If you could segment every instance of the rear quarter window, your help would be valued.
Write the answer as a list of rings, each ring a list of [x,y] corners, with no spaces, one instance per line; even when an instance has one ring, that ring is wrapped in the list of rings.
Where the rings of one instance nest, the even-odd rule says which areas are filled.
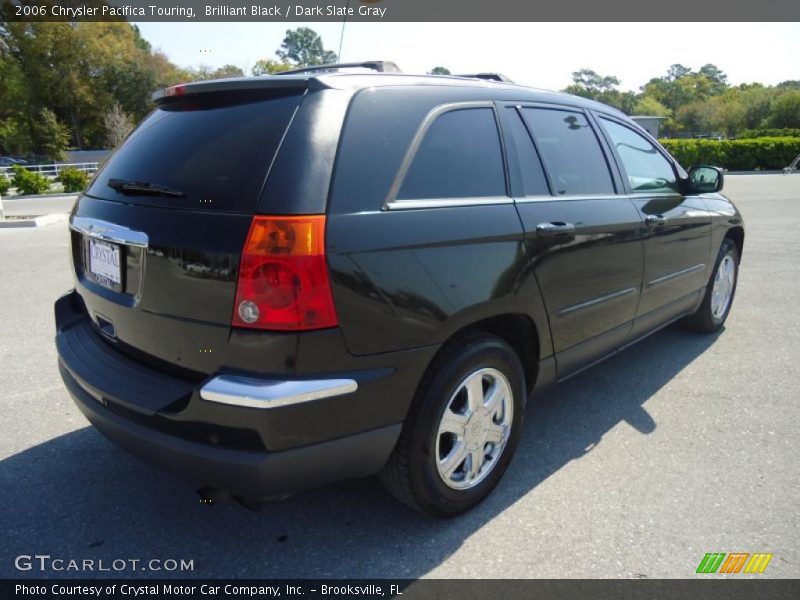
[[[403,180],[397,195],[397,200],[489,197],[506,195],[505,178],[499,134],[493,109],[488,108],[468,108],[451,110],[437,117],[428,129]]]
[[[255,209],[268,170],[292,117],[302,98],[302,93],[283,93],[279,95],[249,91],[200,94],[166,102],[155,109],[137,128],[114,154],[93,181],[87,193],[91,196],[137,204],[177,208],[240,212],[251,212]],[[182,192],[183,198],[141,194],[123,194],[107,186],[110,179],[120,179],[161,185]]]

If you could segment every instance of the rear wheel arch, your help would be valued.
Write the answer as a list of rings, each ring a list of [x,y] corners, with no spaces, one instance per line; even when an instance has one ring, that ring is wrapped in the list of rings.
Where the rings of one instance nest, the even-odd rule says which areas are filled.
[[[452,346],[472,333],[487,333],[498,337],[510,346],[516,352],[524,371],[527,394],[533,389],[538,373],[538,366],[541,353],[541,345],[540,330],[533,318],[525,313],[504,313],[474,321],[450,333],[437,353],[432,359],[429,368],[437,363],[437,357]]]

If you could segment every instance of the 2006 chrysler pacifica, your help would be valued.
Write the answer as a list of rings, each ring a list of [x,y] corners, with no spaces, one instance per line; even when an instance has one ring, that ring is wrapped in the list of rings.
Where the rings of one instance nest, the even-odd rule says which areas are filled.
[[[391,493],[410,506],[437,515],[460,514],[484,498],[503,475],[519,441],[527,398],[678,319],[703,333],[719,330],[731,309],[744,238],[742,217],[722,194],[722,171],[701,165],[686,173],[657,142],[621,112],[581,98],[476,78],[312,71],[306,73],[191,83],[156,93],[156,107],[108,161],[79,200],[70,219],[75,289],[55,303],[60,374],[80,409],[103,434],[127,450],[191,481],[209,499],[230,495],[249,505],[335,480],[379,474]]]

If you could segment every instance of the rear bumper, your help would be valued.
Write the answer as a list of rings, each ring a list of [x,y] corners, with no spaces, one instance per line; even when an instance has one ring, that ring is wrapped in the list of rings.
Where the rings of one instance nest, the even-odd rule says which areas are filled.
[[[382,428],[296,449],[279,452],[260,452],[235,450],[189,441],[143,426],[113,412],[89,394],[60,362],[59,367],[65,384],[82,413],[107,438],[129,452],[189,482],[198,488],[209,487],[247,498],[269,498],[346,479],[363,477],[377,473],[381,469],[392,450],[400,433],[401,423]]]
[[[116,348],[95,329],[74,292],[56,302],[57,346],[61,376],[77,405],[90,422],[109,439],[130,452],[201,487],[209,487],[245,497],[263,498],[377,473],[386,462],[400,434],[403,419],[430,350],[379,357],[396,367],[382,366],[369,357],[361,369],[319,372],[293,376],[223,371],[208,378],[191,380],[143,363]],[[355,358],[346,356],[349,368]]]
[[[255,408],[265,410],[287,406],[338,396],[357,391],[358,387],[357,381],[349,378],[292,380],[259,378],[231,375],[220,375],[206,382],[200,389],[200,396],[203,400],[236,406]]]

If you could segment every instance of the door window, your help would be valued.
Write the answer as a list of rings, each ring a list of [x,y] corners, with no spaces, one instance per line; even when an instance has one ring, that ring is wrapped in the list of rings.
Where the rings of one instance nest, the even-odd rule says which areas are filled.
[[[601,118],[604,127],[622,162],[633,192],[638,193],[667,192],[679,192],[677,178],[671,165],[652,143],[638,133],[629,128],[609,119]]]
[[[521,172],[522,186],[522,196],[535,196],[550,195],[550,193],[544,171],[539,157],[532,140],[516,108],[508,108],[505,113],[506,117],[503,122],[505,128],[515,151]]]
[[[598,140],[592,128],[583,114],[579,112],[559,109],[531,108],[522,108],[522,113],[533,135],[549,175],[555,194],[559,195],[614,194],[615,191],[608,165]]]

